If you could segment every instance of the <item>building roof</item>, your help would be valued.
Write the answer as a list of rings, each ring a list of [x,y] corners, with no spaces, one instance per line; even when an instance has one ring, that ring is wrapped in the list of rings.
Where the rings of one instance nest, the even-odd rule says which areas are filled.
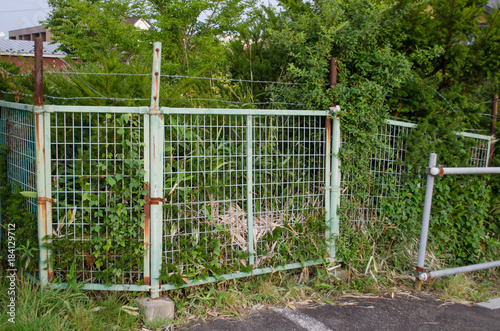
[[[43,32],[47,30],[45,26],[41,25],[37,25],[37,26],[26,27],[9,31],[9,34],[13,35],[18,34],[34,33],[39,32]]]
[[[147,30],[150,28],[150,24],[143,19],[142,18],[132,17],[127,17],[129,18],[125,18],[124,21],[129,23],[133,25],[138,28],[142,29]]]
[[[34,56],[34,41],[8,40],[0,40],[0,55],[15,55]],[[43,42],[43,54],[48,55],[54,57],[63,57],[67,55],[67,53],[56,49],[62,45],[58,43]]]
[[[487,5],[484,8],[484,9],[488,15],[489,14],[493,11],[491,10],[498,10],[500,3],[500,1],[498,0],[489,0]]]
[[[141,18],[132,17],[128,17],[130,18],[125,18],[124,20],[133,25],[135,25],[140,19]]]

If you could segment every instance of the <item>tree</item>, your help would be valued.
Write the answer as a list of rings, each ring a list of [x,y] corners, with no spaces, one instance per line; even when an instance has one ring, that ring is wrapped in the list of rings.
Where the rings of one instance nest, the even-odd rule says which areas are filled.
[[[133,0],[48,0],[49,5],[52,9],[47,19],[44,23],[54,35],[54,40],[62,44],[62,49],[70,54],[79,58],[84,61],[91,61],[96,60],[97,53],[117,52],[125,57],[140,54],[145,51],[148,45],[144,31],[137,28],[130,24],[126,23],[125,18],[138,15],[139,9]]]
[[[167,52],[168,58],[173,62],[182,64],[179,69],[195,68],[206,65],[220,64],[219,57],[223,52],[223,44],[219,37],[223,37],[233,33],[236,25],[245,11],[245,6],[248,2],[240,0],[212,1],[190,0],[148,0],[143,13],[153,25],[150,36],[151,40],[162,41]]]
[[[52,10],[45,23],[54,35],[55,41],[62,43],[65,50],[83,59],[93,60],[95,52],[107,52],[111,49],[126,55],[135,55],[149,52],[151,42],[159,41],[163,43],[165,63],[170,63],[164,68],[170,72],[181,72],[189,69],[194,71],[206,66],[213,68],[220,64],[221,56],[224,52],[223,43],[219,38],[231,33],[243,14],[247,2],[243,0],[208,1],[194,0],[148,0],[144,1],[134,0],[48,0]],[[150,30],[140,30],[125,22],[126,17],[140,17],[150,24]]]

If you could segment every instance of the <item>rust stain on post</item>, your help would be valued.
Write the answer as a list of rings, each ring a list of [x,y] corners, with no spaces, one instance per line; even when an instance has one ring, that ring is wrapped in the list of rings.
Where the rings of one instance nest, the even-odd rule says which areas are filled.
[[[36,122],[35,128],[36,146],[37,151],[40,152],[40,156],[41,154],[44,160],[44,149],[41,147],[41,143],[40,138],[41,140],[40,129],[41,129],[39,125],[38,124],[40,121],[40,117],[43,117],[43,114],[37,113],[35,115],[35,124]]]
[[[159,73],[157,72],[155,72],[155,82],[154,86],[155,90],[154,91],[155,95],[153,96],[154,102],[154,108],[152,108],[156,111],[158,111],[159,107],[158,103],[159,97],[159,83],[160,85],[159,78]]]
[[[327,151],[327,155],[329,155],[331,150],[331,120],[330,116],[327,116],[326,119],[326,139],[327,145],[326,147]]]
[[[145,216],[144,221],[144,238],[145,258],[145,264],[149,266],[149,255],[148,251],[149,249],[150,227],[150,187],[149,183],[145,183],[144,187],[147,192],[145,199],[146,204],[144,206],[144,212]],[[144,280],[146,285],[150,285],[150,277],[145,275]]]
[[[417,266],[415,270],[417,275],[416,276],[415,290],[418,292],[420,292],[422,288],[422,281],[418,278],[418,274],[422,273],[425,270],[421,267],[419,267]]]
[[[54,274],[53,269],[52,271],[49,267],[48,271],[48,281],[51,282],[52,282],[54,277]],[[49,266],[49,262],[48,265]]]

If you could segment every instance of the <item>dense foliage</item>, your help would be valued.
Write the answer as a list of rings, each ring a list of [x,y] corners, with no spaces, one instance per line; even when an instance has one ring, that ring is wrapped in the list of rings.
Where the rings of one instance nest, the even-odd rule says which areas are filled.
[[[46,75],[45,88],[47,95],[60,98],[93,97],[97,99],[45,99],[50,103],[105,105],[148,105],[152,42],[162,41],[162,74],[171,75],[161,80],[161,106],[216,107],[241,107],[327,109],[334,104],[339,105],[344,141],[341,153],[343,172],[350,174],[349,188],[358,206],[368,199],[369,190],[377,185],[379,179],[370,171],[371,157],[380,145],[377,130],[389,116],[419,123],[407,143],[408,152],[404,164],[408,172],[400,199],[387,201],[385,220],[389,220],[387,238],[399,239],[417,236],[423,194],[422,177],[430,152],[438,153],[440,163],[450,166],[466,165],[471,143],[453,133],[467,129],[483,132],[488,128],[491,96],[499,91],[500,37],[499,10],[485,11],[486,0],[427,0],[421,1],[395,0],[322,0],[316,1],[282,0],[277,8],[243,0],[214,1],[124,0],[49,0],[52,11],[46,22],[65,51],[83,62],[72,64],[78,72],[125,73],[131,76],[95,75]],[[433,247],[438,255],[453,265],[492,258],[498,250],[498,179],[491,177],[487,186],[484,178],[445,180],[438,183],[434,226],[431,231],[437,240]],[[5,76],[0,89],[18,93],[23,85],[23,93],[31,94],[32,83],[22,84],[24,78]],[[355,250],[355,236],[343,236],[341,256],[346,264],[353,261],[348,249]],[[334,88],[329,85],[330,58],[336,58],[338,65],[338,85]],[[123,21],[128,17],[140,17],[150,25],[149,30],[139,30]],[[205,246],[214,245],[209,237],[193,242],[186,238],[186,245],[195,251],[202,240]],[[222,270],[215,255],[204,256],[218,275]],[[29,97],[8,94],[1,97],[7,100],[31,102]],[[347,222],[356,207],[347,205],[341,216]],[[163,273],[164,280],[183,282],[182,278]],[[390,249],[392,242],[385,242],[380,246]],[[345,222],[344,231],[350,233],[349,223]],[[264,80],[290,84],[271,84]],[[194,75],[213,79],[195,79]]]

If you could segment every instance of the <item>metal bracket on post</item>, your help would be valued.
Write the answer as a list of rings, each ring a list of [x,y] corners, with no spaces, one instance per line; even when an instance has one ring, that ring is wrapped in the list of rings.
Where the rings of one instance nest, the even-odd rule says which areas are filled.
[[[150,228],[150,270],[151,298],[155,299],[159,298],[160,290],[160,284],[159,280],[162,263],[162,255],[163,197],[163,191],[164,183],[163,179],[164,165],[164,118],[160,111],[159,103],[160,89],[161,47],[161,43],[155,41],[154,45],[153,60],[151,105],[148,117],[149,119],[149,132],[145,131],[144,134],[149,136],[148,146],[149,162],[148,176],[150,181],[149,188]]]

